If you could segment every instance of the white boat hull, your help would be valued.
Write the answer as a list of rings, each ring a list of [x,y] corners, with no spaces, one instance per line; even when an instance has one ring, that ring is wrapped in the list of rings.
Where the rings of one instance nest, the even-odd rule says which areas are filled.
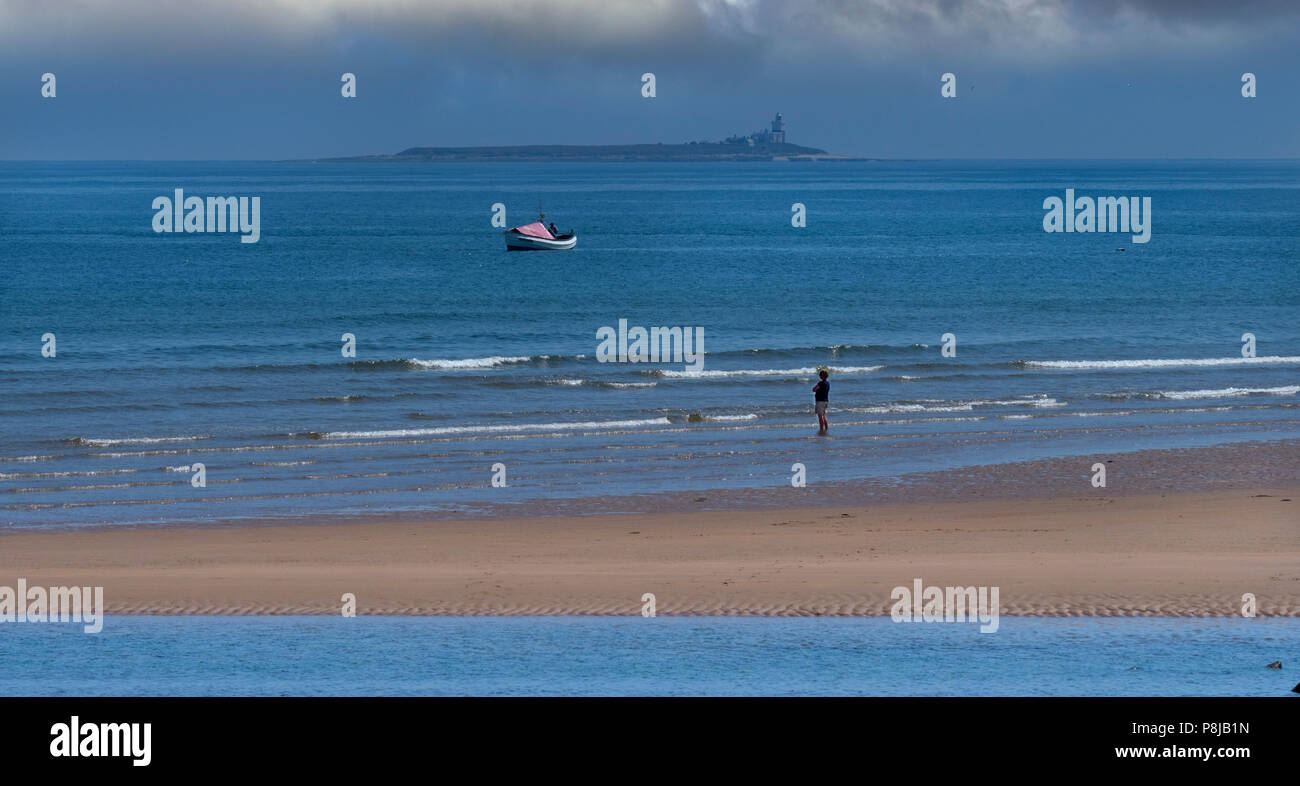
[[[507,250],[569,250],[576,247],[577,239],[576,234],[562,235],[553,240],[535,237],[507,230],[504,234]]]

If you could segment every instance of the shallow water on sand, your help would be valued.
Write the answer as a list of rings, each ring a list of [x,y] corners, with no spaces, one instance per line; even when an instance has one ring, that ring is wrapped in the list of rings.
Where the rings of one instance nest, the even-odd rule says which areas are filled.
[[[1287,696],[1296,679],[1289,667],[1300,650],[1300,621],[1260,619],[1052,619],[1002,618],[996,633],[980,634],[977,624],[895,623],[886,618],[356,617],[108,617],[100,634],[86,635],[79,624],[0,624],[0,695],[848,695]],[[1274,660],[1284,660],[1284,671],[1265,668]]]

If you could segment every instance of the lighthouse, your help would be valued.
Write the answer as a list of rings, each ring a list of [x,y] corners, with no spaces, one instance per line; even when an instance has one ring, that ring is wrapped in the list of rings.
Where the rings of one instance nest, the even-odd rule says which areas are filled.
[[[771,124],[771,129],[770,140],[775,143],[785,143],[785,127],[782,115],[779,111],[775,116]]]

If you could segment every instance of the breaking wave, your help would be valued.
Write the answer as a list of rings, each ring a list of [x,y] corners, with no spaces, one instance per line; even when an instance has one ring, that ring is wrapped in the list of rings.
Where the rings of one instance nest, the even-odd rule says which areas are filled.
[[[573,429],[607,429],[632,428],[659,425],[671,425],[667,417],[647,419],[606,421],[563,422],[505,425],[460,426],[417,429],[402,429],[344,432],[313,432],[308,435],[317,439],[352,439],[408,437],[460,434],[525,432],[534,431],[563,431]]]
[[[1300,385],[1292,385],[1267,388],[1246,388],[1232,387],[1217,389],[1178,391],[1162,391],[1158,396],[1165,399],[1178,400],[1229,397],[1252,395],[1295,395],[1300,392]]]
[[[210,436],[202,435],[194,436],[158,437],[123,438],[115,439],[84,438],[77,437],[66,441],[72,444],[83,445],[95,447],[105,447],[121,445],[150,444],[196,441],[210,439]]]
[[[436,359],[426,360],[413,358],[402,361],[409,366],[424,369],[456,370],[471,369],[487,369],[505,365],[525,363],[535,360],[545,360],[550,358],[546,355],[539,356],[494,356],[478,358],[456,359]]]
[[[699,378],[712,379],[746,377],[788,377],[815,376],[819,370],[816,366],[781,369],[743,369],[721,370],[675,370],[655,369],[646,371],[645,373],[666,378]],[[831,374],[857,374],[873,372],[885,367],[881,365],[872,366],[827,366]]]
[[[1300,363],[1300,356],[1267,356],[1250,358],[1240,357],[1183,359],[1102,360],[1060,361],[1016,361],[1014,365],[1024,368],[1031,368],[1076,370],[1093,369],[1134,369],[1244,365],[1288,364]]]

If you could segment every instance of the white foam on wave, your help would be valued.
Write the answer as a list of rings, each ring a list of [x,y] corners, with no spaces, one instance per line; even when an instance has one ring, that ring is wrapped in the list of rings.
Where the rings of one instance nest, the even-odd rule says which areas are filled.
[[[671,424],[667,417],[661,417],[650,419],[524,424],[440,427],[420,429],[404,429],[346,432],[325,432],[321,438],[336,439],[410,437],[476,433],[503,433],[537,431],[561,431],[575,429],[606,429],[631,428]]]
[[[1056,369],[1132,369],[1213,366],[1300,363],[1300,356],[1265,356],[1252,358],[1238,357],[1213,358],[1120,360],[1044,361],[1023,361],[1024,366],[1033,368]]]
[[[925,400],[928,403],[901,403],[880,405],[863,408],[852,408],[847,411],[874,414],[928,412],[957,412],[972,411],[975,407],[996,406],[1027,406],[1037,408],[1051,408],[1064,407],[1066,403],[1044,395],[1036,395],[1017,399],[978,400],[966,401]]]
[[[196,441],[210,439],[210,436],[202,435],[192,436],[158,437],[124,438],[115,439],[77,438],[77,442],[95,447],[104,447],[120,445],[147,444],[153,444]]]
[[[605,383],[610,387],[618,389],[627,389],[650,388],[657,386],[658,382],[632,382],[630,383],[616,382]]]
[[[522,356],[489,356],[491,357],[456,359],[432,359],[428,360],[413,358],[407,359],[407,363],[423,368],[448,370],[479,369],[491,368],[503,365],[527,362],[533,358]],[[545,359],[550,356],[539,356],[539,359]]]
[[[1160,398],[1175,400],[1232,397],[1261,394],[1282,395],[1295,395],[1300,392],[1300,385],[1292,385],[1267,388],[1245,388],[1233,387],[1218,389],[1214,389],[1179,391],[1164,391],[1159,394]]]
[[[1066,406],[1066,402],[1062,402],[1054,398],[1049,397],[1045,395],[1038,395],[1027,398],[1005,400],[983,401],[976,402],[977,405],[1014,406],[1015,405],[1026,405],[1038,408],[1054,408]]]
[[[102,470],[67,471],[23,473],[0,473],[0,479],[27,479],[61,477],[88,476],[120,474],[128,474],[137,472],[137,469],[108,469]]]
[[[941,406],[930,406],[919,404],[893,404],[859,408],[850,408],[846,411],[857,413],[874,414],[929,412],[956,412],[971,411],[974,407],[974,403],[966,403]]]
[[[912,418],[899,419],[884,421],[868,421],[861,423],[867,425],[892,425],[901,424],[953,422],[972,421],[982,421],[986,418],[982,416],[958,416],[954,417]],[[843,425],[860,425],[854,423],[842,424]]]
[[[785,369],[744,369],[722,370],[654,370],[650,372],[669,378],[705,378],[760,377],[814,376],[818,374],[818,367],[801,367]],[[874,372],[884,367],[880,365],[871,366],[827,367],[832,374],[857,374]]]
[[[754,413],[748,413],[750,414],[736,415],[726,415],[706,416],[706,420],[711,421],[746,421],[758,419],[758,415]]]

